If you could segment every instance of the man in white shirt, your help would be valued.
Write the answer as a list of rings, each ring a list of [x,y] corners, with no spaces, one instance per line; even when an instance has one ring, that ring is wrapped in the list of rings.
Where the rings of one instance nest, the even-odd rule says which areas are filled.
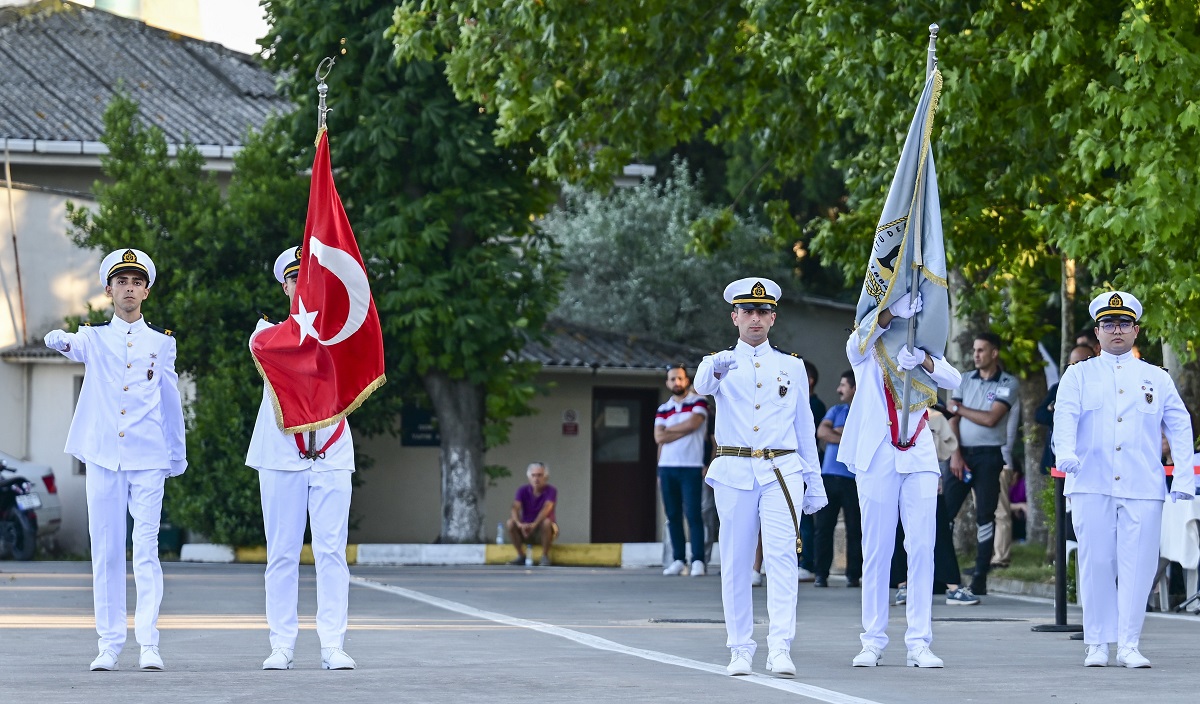
[[[86,464],[86,490],[93,573],[93,594],[99,653],[89,667],[94,671],[118,670],[118,658],[127,637],[126,584],[126,515],[133,516],[133,566],[136,591],[135,636],[141,647],[139,666],[146,670],[163,670],[156,625],[163,591],[158,542],[165,478],[182,474],[187,466],[182,405],[175,366],[177,344],[170,331],[147,324],[140,309],[156,279],[156,269],[150,257],[140,250],[126,249],[110,253],[100,264],[99,277],[114,305],[114,316],[108,323],[80,328],[75,334],[53,329],[45,336],[45,345],[86,366],[84,382],[64,450]]]
[[[695,385],[697,393],[714,396],[717,404],[716,427],[717,452],[705,480],[713,488],[721,525],[722,599],[731,659],[726,672],[731,675],[750,675],[756,644],[753,638],[753,605],[750,576],[760,528],[767,572],[768,647],[767,670],[781,677],[795,677],[796,669],[789,653],[796,628],[798,527],[798,512],[813,514],[828,503],[820,474],[812,412],[808,402],[809,384],[802,359],[772,346],[767,339],[782,291],[774,281],[754,277],[735,281],[725,288],[724,299],[734,306],[730,319],[739,332],[738,342],[726,350],[705,357],[697,371]]]
[[[671,399],[658,407],[654,423],[654,438],[658,446],[658,477],[674,560],[662,573],[667,576],[683,574],[686,566],[685,541],[683,523],[685,515],[692,549],[690,575],[696,577],[705,575],[705,538],[701,507],[704,460],[704,443],[708,413],[707,398],[691,392],[691,383],[684,365],[674,365],[667,370],[666,386],[672,393]]]
[[[1195,483],[1191,420],[1167,371],[1136,358],[1133,351],[1143,304],[1128,292],[1118,291],[1096,295],[1089,307],[1101,348],[1100,356],[1070,365],[1060,381],[1054,405],[1054,446],[1058,469],[1066,474],[1064,492],[1072,500],[1072,520],[1079,543],[1079,591],[1083,612],[1085,667],[1107,667],[1110,643],[1117,643],[1117,663],[1128,668],[1149,668],[1151,662],[1138,651],[1148,595],[1157,569],[1163,503],[1167,495],[1161,440],[1165,433],[1178,468],[1169,491],[1172,501],[1194,499]]]
[[[307,519],[310,525],[317,582],[316,632],[321,642],[322,668],[342,670],[355,669],[356,663],[343,649],[348,620],[349,572],[346,557],[349,512],[352,492],[351,475],[355,469],[353,443],[347,421],[309,433],[283,434],[276,421],[274,396],[266,385],[247,455],[246,465],[258,470],[267,549],[267,565],[265,575],[267,621],[270,629],[271,655],[263,662],[263,670],[291,670],[298,630],[298,569]],[[287,249],[275,260],[274,275],[290,300],[295,294],[300,266],[301,247]],[[256,333],[273,325],[265,320],[259,322]]]
[[[937,498],[940,470],[933,439],[923,416],[911,416],[913,437],[900,440],[896,406],[885,383],[874,345],[896,318],[908,319],[922,310],[922,299],[905,294],[878,314],[878,324],[865,341],[853,332],[847,343],[847,355],[859,384],[843,430],[837,456],[855,475],[859,495],[863,537],[862,650],[852,661],[854,667],[876,667],[887,644],[888,586],[898,518],[903,521],[908,561],[905,644],[908,650],[906,661],[910,667],[941,668],[944,662],[932,652],[931,614]],[[962,376],[943,358],[937,358],[920,348],[913,350],[903,347],[895,360],[900,370],[911,370],[920,365],[940,388],[957,389]]]

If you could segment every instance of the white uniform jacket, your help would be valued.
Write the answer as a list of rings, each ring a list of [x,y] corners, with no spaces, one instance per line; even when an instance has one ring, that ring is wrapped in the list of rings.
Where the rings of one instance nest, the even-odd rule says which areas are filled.
[[[148,326],[143,318],[131,324],[115,316],[109,323],[81,327],[77,333],[67,335],[70,347],[61,354],[86,366],[83,384],[64,450],[81,461],[116,470],[167,469],[172,477],[182,474],[187,467],[183,411],[175,366],[177,346],[172,335]]]
[[[1053,444],[1057,460],[1077,459],[1081,466],[1077,473],[1066,477],[1064,493],[1091,493],[1123,498],[1162,500],[1166,497],[1165,473],[1162,462],[1161,437],[1165,433],[1178,467],[1171,490],[1194,495],[1195,485],[1191,421],[1174,384],[1166,370],[1135,358],[1132,352],[1117,356],[1103,351],[1100,356],[1070,366],[1062,376],[1055,403]]]
[[[838,451],[838,459],[855,473],[868,471],[872,459],[881,444],[891,443],[890,419],[882,372],[874,355],[875,341],[889,328],[877,328],[874,335],[868,342],[866,354],[860,353],[858,339],[853,333],[847,341],[846,352],[855,374],[857,390],[844,427]],[[921,429],[912,448],[903,452],[896,452],[896,470],[902,474],[924,471],[939,472],[935,443],[930,429],[926,426]],[[943,358],[934,358],[934,370],[931,376],[941,389],[957,389],[961,381],[961,374]],[[916,432],[922,413],[910,413],[908,432],[910,436]]]
[[[697,371],[694,387],[699,394],[713,395],[717,401],[715,432],[717,445],[759,449],[793,449],[795,453],[775,458],[774,462],[783,476],[802,471],[806,485],[822,487],[815,437],[815,426],[809,402],[809,386],[803,362],[799,357],[774,349],[767,340],[755,348],[741,340],[733,348],[738,365],[719,379],[714,377],[711,356],[705,356]],[[736,489],[751,490],[756,479],[760,487],[776,481],[771,461],[763,458],[717,457],[710,465],[706,478]]]
[[[266,469],[288,471],[300,471],[310,469],[315,471],[354,470],[354,449],[348,421],[340,436],[325,452],[323,458],[307,459],[301,456],[294,434],[285,434],[279,428],[275,418],[274,407],[268,391],[264,385],[263,395],[245,462],[247,466],[257,470]],[[338,423],[315,432],[315,449],[320,450],[338,430]],[[306,432],[299,434],[304,447],[308,447],[310,434]],[[265,321],[259,321],[256,331],[273,325]]]

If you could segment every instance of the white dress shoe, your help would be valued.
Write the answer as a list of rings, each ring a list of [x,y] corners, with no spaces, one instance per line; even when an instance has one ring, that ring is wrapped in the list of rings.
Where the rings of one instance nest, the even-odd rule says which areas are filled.
[[[690,576],[696,577],[699,576],[705,576],[706,572],[705,564],[701,560],[692,561],[690,572]]]
[[[686,566],[682,560],[676,560],[663,570],[663,576],[669,576],[678,575],[682,574]]]
[[[1149,660],[1142,655],[1136,647],[1119,647],[1117,655],[1117,662],[1127,668],[1150,668],[1151,664]]]
[[[780,649],[769,652],[765,669],[780,677],[789,678],[795,677],[796,669],[788,651]]]
[[[727,669],[727,674],[732,676],[747,675],[752,674],[752,658],[751,651],[747,648],[733,648],[731,651],[731,659]]]
[[[262,670],[285,670],[292,669],[294,650],[290,648],[281,647],[277,647],[272,650],[271,654],[263,663]]]
[[[322,668],[328,670],[351,670],[356,669],[356,663],[345,651],[340,648],[327,647],[329,648],[322,648]]]
[[[765,580],[765,575],[757,570],[752,570],[751,581],[751,587],[760,587],[764,586]]]
[[[158,646],[142,646],[139,661],[140,668],[144,670],[156,670],[160,671],[165,669],[163,661],[160,655]]]
[[[940,668],[944,667],[944,662],[938,657],[927,647],[919,647],[908,651],[907,660],[907,665],[912,667],[927,668]]]
[[[816,578],[816,574],[804,568],[798,568],[798,582],[814,582]]]
[[[118,660],[118,654],[114,651],[110,649],[103,649],[90,665],[90,671],[115,671],[119,669]]]
[[[855,656],[852,662],[852,666],[857,667],[873,667],[877,666],[881,659],[882,651],[870,646],[864,645],[859,654]]]
[[[1109,648],[1107,644],[1102,644],[1098,645],[1086,645],[1084,667],[1107,667],[1109,660]]]

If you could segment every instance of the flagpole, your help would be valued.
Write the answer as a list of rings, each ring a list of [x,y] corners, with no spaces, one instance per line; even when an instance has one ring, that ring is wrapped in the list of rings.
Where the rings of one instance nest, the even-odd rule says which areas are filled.
[[[921,247],[921,237],[924,203],[923,193],[917,196],[917,206],[912,220],[907,225],[915,235],[912,239],[913,247],[911,251],[912,258],[910,270],[908,294],[910,301],[918,294],[923,264],[923,255]],[[912,388],[912,370],[905,370],[904,377],[899,437],[897,442],[902,446],[906,447],[911,445],[909,434],[910,407],[909,400]],[[936,44],[939,27],[936,23],[929,26],[930,35],[927,53],[927,69],[926,76],[927,82],[937,68]],[[914,351],[916,332],[916,315],[908,318],[907,346],[910,351]],[[918,185],[924,187],[923,177]]]

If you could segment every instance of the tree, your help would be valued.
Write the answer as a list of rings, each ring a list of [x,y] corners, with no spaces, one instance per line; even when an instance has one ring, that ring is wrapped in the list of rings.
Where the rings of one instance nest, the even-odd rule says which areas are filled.
[[[251,136],[237,157],[226,199],[194,145],[183,145],[174,159],[168,155],[166,140],[158,127],[142,125],[135,101],[119,94],[106,109],[104,141],[110,152],[100,159],[105,180],[95,183],[96,211],[68,206],[73,235],[78,245],[103,251],[132,247],[148,252],[156,264],[157,278],[144,307],[145,318],[173,330],[178,344],[177,371],[195,385],[195,396],[188,408],[188,473],[167,483],[165,506],[171,521],[220,543],[260,545],[264,537],[255,473],[242,462],[261,398],[261,383],[245,346],[259,313],[285,314],[284,302],[269,270],[274,256],[301,232],[307,185],[294,161],[290,167],[279,135],[271,130]]]
[[[768,230],[750,219],[737,218],[724,253],[718,257],[697,256],[691,249],[690,226],[715,209],[703,203],[699,185],[684,162],[676,162],[673,176],[660,185],[646,180],[634,188],[618,189],[607,196],[576,186],[565,187],[562,204],[541,221],[542,229],[559,245],[566,279],[556,316],[581,324],[715,349],[726,346],[728,333],[714,324],[728,307],[712,293],[749,271],[786,283],[791,276],[787,255],[778,252]]]
[[[282,75],[282,89],[299,109],[286,120],[294,145],[310,144],[315,130],[315,86],[310,77],[323,57],[337,54],[337,64],[328,77],[331,154],[340,193],[366,259],[384,332],[390,382],[373,396],[376,408],[358,423],[366,432],[395,432],[400,399],[427,395],[440,421],[443,513],[440,542],[480,542],[483,536],[484,449],[505,439],[511,417],[530,412],[535,365],[510,362],[529,337],[538,337],[561,286],[554,246],[533,224],[553,203],[555,192],[529,175],[530,147],[518,140],[498,147],[493,140],[495,117],[455,98],[439,61],[415,61],[397,65],[386,32],[395,7],[387,1],[343,0],[331,2],[269,0],[264,3],[273,27],[264,42],[269,51],[268,66]]]

